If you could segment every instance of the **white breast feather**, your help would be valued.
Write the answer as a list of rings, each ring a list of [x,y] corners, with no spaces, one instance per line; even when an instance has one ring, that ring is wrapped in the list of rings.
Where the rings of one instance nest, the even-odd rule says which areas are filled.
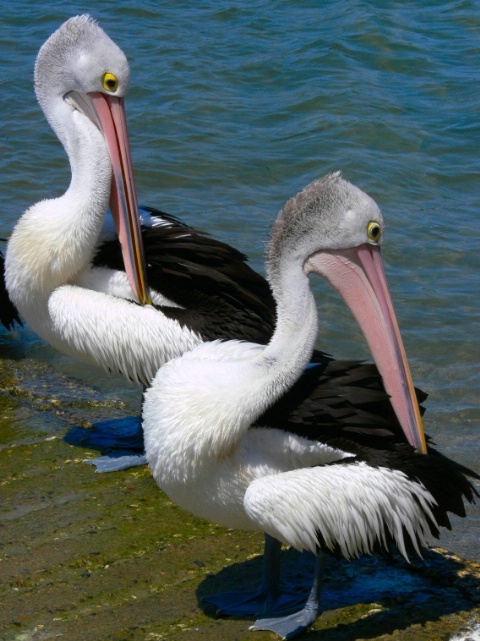
[[[108,371],[121,373],[133,381],[148,385],[159,368],[166,362],[187,350],[191,350],[203,340],[198,334],[182,326],[175,320],[168,319],[149,306],[140,307],[134,303],[73,285],[66,285],[56,289],[51,295],[48,301],[48,311],[51,322],[51,335],[44,337],[52,344],[65,353],[103,367]]]
[[[392,536],[402,554],[408,559],[405,544],[403,527],[408,532],[416,551],[420,555],[417,538],[422,546],[426,545],[430,530],[428,521],[435,522],[430,506],[435,505],[435,500],[422,484],[410,480],[400,471],[383,468],[373,468],[362,462],[353,464],[306,468],[258,479],[249,486],[244,499],[246,513],[267,533],[297,549],[316,551],[317,543],[316,530],[320,532],[327,546],[333,550],[336,544],[347,558],[358,556],[363,553],[371,553],[377,541],[385,546],[387,532]]]
[[[127,276],[124,271],[113,270],[105,267],[95,267],[97,268],[88,269],[83,272],[76,278],[74,282],[81,287],[91,290],[111,295],[116,297],[138,302],[138,298],[134,294]],[[150,290],[153,305],[180,308],[182,307],[154,290]]]

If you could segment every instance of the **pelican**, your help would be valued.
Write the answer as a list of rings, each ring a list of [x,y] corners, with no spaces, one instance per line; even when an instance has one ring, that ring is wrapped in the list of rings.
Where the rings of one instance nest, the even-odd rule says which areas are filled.
[[[99,292],[89,291],[76,284],[80,274],[89,269],[96,242],[101,232],[109,202],[121,241],[127,274],[142,303],[150,303],[146,283],[141,280],[144,272],[138,268],[144,257],[137,252],[141,242],[135,188],[133,180],[123,101],[129,82],[129,68],[124,54],[87,16],[66,23],[50,37],[40,50],[35,67],[35,89],[38,100],[51,126],[62,143],[70,160],[72,179],[66,192],[58,198],[42,201],[29,208],[18,221],[8,242],[5,266],[5,283],[11,299],[24,321],[46,341],[67,354],[123,372],[138,381],[143,371],[135,360],[114,350],[126,342],[120,322],[111,329],[106,321],[115,311],[119,316],[133,304]],[[113,335],[108,341],[102,340],[107,331]]]
[[[314,182],[286,203],[273,226],[266,261],[268,277],[278,309],[275,331],[267,346],[237,341],[204,343],[161,367],[144,397],[143,424],[147,459],[156,482],[172,501],[195,515],[230,528],[264,531],[277,545],[266,561],[267,571],[262,586],[265,609],[252,628],[275,631],[284,638],[293,638],[305,630],[318,616],[323,557],[328,552],[353,558],[394,544],[406,558],[413,551],[420,555],[430,535],[438,537],[440,525],[449,527],[448,511],[465,516],[463,500],[473,501],[475,490],[465,475],[477,475],[428,448],[409,370],[380,256],[384,221],[376,202],[336,172]],[[401,428],[393,422],[389,430],[374,424],[361,427],[323,425],[321,416],[315,418],[315,400],[310,401],[311,424],[307,428],[295,421],[295,410],[270,409],[297,381],[308,365],[317,335],[317,311],[307,276],[312,273],[322,276],[341,294],[361,327],[390,397]],[[276,555],[280,543],[318,554],[315,577],[309,598],[297,611],[278,614],[275,603],[282,599],[276,579]],[[224,600],[213,597],[210,602],[223,606]],[[329,381],[322,392],[328,396]]]
[[[0,283],[0,322],[7,330],[11,330],[14,327],[15,323],[22,325],[22,323],[17,310],[10,299],[8,292],[5,285],[4,276],[4,258],[2,253],[0,251],[0,276],[1,274]]]

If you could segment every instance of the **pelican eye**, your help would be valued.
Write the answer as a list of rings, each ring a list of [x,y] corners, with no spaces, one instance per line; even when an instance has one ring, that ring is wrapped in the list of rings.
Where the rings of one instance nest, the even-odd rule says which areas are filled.
[[[110,92],[114,92],[118,89],[119,82],[117,78],[114,74],[108,72],[103,75],[102,82],[104,89]]]
[[[375,243],[379,241],[381,234],[381,226],[376,222],[372,221],[368,224],[367,229],[367,233],[369,240]]]

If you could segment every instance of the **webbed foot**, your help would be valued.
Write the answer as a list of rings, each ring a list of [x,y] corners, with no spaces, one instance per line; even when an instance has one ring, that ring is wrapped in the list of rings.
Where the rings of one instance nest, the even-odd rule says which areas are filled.
[[[273,632],[277,634],[283,639],[292,639],[298,636],[307,630],[315,621],[318,615],[318,608],[313,608],[305,606],[302,610],[286,616],[259,619],[248,629],[253,630],[265,630]]]
[[[84,463],[94,465],[96,468],[95,472],[100,473],[119,471],[139,466],[145,465],[147,462],[145,454],[128,454],[114,453],[112,454],[83,460]]]

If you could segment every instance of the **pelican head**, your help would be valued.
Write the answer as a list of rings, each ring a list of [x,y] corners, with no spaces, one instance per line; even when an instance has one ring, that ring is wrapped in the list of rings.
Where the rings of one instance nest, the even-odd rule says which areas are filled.
[[[422,453],[427,451],[422,422],[408,363],[387,283],[380,252],[384,225],[381,211],[371,197],[341,177],[340,171],[315,181],[287,202],[274,225],[268,252],[270,281],[274,287],[276,276],[286,261],[301,260],[305,274],[315,273],[325,278],[343,297],[360,326],[369,346],[406,437],[412,446]]]
[[[130,74],[128,62],[124,53],[107,35],[89,15],[82,15],[71,18],[61,25],[47,40],[40,49],[35,66],[35,89],[38,100],[42,105],[49,102],[52,95],[63,99],[71,90],[82,94],[88,94],[92,92],[105,92],[110,96],[125,97],[129,90]]]
[[[110,206],[117,228],[124,256],[126,270],[131,284],[140,301],[144,303],[149,301],[147,289],[136,192],[135,188],[123,99],[127,95],[130,81],[130,71],[126,56],[89,15],[81,15],[68,20],[55,31],[40,49],[35,66],[35,89],[38,100],[50,124],[63,144],[69,156],[72,167],[72,178],[71,189],[85,189],[79,177],[89,160],[86,140],[97,135],[84,119],[88,119],[102,135],[96,146],[107,143],[112,175]],[[101,173],[103,168],[100,164],[92,170]]]

